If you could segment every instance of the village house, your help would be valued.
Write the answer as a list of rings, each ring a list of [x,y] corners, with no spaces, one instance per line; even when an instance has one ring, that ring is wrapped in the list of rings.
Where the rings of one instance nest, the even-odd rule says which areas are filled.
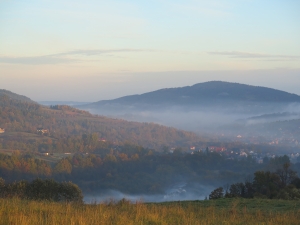
[[[213,151],[216,152],[223,152],[227,150],[225,147],[222,147],[210,146],[209,149],[212,153]]]
[[[49,133],[50,132],[46,129],[41,128],[37,128],[37,133],[43,135],[48,135]]]

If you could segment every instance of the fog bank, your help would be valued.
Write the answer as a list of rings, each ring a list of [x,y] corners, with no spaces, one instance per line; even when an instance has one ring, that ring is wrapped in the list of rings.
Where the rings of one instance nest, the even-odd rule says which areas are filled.
[[[90,195],[84,195],[84,202],[89,204],[94,203],[103,203],[116,202],[122,199],[126,199],[132,202],[166,202],[171,201],[204,200],[215,187],[211,186],[207,186],[198,184],[193,184],[192,186],[188,186],[185,184],[180,184],[166,190],[165,193],[161,194],[145,195],[147,194],[126,194],[116,190],[110,190],[104,191],[98,194]]]

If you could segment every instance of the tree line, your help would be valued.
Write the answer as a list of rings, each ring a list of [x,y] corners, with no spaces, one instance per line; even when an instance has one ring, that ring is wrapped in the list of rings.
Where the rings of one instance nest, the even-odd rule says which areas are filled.
[[[209,194],[209,199],[230,198],[254,198],[275,199],[296,200],[300,200],[300,179],[298,176],[296,171],[291,169],[291,165],[289,162],[285,162],[282,167],[273,172],[269,171],[255,171],[253,180],[248,181],[235,183],[225,187],[226,188],[220,187],[212,191],[210,195]]]
[[[193,155],[182,152],[179,148],[172,153],[160,153],[142,147],[129,144],[126,144],[114,149],[104,149],[96,154],[87,154],[79,153],[65,157],[55,162],[49,162],[36,158],[36,155],[29,153],[23,153],[8,155],[0,154],[0,176],[10,182],[25,179],[30,181],[38,177],[50,179],[52,178],[58,181],[71,181],[77,184],[86,193],[95,193],[110,189],[118,190],[127,193],[142,193],[147,194],[164,193],[165,190],[176,183],[181,182],[189,184],[198,183],[216,186],[226,182],[237,182],[248,176],[258,170],[263,171],[274,170],[284,163],[289,162],[288,156],[276,157],[273,159],[267,160],[262,164],[258,164],[255,160],[250,157],[240,160],[229,160],[217,153],[203,152],[195,152]],[[300,168],[296,163],[293,168]]]

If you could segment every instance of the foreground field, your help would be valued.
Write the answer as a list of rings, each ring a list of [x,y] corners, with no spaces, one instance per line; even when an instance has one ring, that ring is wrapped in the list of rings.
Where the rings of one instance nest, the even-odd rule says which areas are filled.
[[[15,199],[0,199],[0,224],[30,225],[37,224],[41,225],[54,224],[68,224],[72,225],[97,224],[127,225],[134,224],[158,224],[162,225],[173,224],[189,224],[193,225],[198,224],[292,224],[299,224],[300,216],[300,201],[262,200],[249,200],[227,199],[216,201],[175,202],[156,204],[145,204],[141,203],[131,204],[126,201],[122,201],[116,204],[107,204],[89,205],[46,202],[38,202]]]

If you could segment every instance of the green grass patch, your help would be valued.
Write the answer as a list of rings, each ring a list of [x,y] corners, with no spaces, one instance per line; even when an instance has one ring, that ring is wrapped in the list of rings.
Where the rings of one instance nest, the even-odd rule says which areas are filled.
[[[171,205],[176,204],[180,204],[183,208],[190,205],[194,205],[196,207],[202,207],[206,208],[213,207],[220,209],[230,209],[234,208],[236,210],[241,211],[245,210],[245,208],[249,211],[255,211],[259,210],[265,212],[283,212],[296,211],[300,211],[300,201],[281,200],[265,199],[253,199],[233,198],[226,198],[222,199],[215,200],[193,201],[172,202],[158,203],[149,203],[152,204]]]

